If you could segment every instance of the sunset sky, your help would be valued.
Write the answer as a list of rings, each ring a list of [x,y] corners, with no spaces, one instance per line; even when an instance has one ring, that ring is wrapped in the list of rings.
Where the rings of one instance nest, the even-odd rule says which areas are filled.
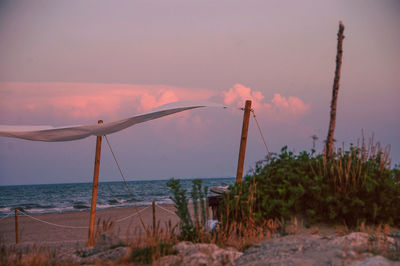
[[[392,166],[400,163],[400,0],[315,1],[207,1],[22,1],[2,0],[0,4],[0,125],[47,125],[60,126],[97,123],[99,119],[109,122],[149,111],[162,104],[187,100],[205,100],[240,108],[250,98],[270,150],[277,153],[285,144],[294,152],[311,151],[313,143],[311,135],[318,135],[317,151],[321,152],[327,134],[336,54],[338,24],[341,19],[345,27],[344,51],[335,136],[338,145],[354,143],[364,134],[386,145],[391,144]],[[108,137],[128,180],[144,180],[169,178],[226,177],[235,176],[243,113],[236,109],[204,108],[185,112],[138,125]],[[79,182],[92,182],[95,138],[63,143],[36,142],[0,137],[0,185]],[[253,117],[250,125],[245,167],[245,173],[267,154]],[[101,165],[100,181],[120,181],[119,173],[104,141]]]

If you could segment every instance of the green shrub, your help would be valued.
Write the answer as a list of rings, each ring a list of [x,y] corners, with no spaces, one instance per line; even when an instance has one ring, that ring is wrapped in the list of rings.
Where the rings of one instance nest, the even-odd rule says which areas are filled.
[[[206,187],[202,188],[202,180],[192,180],[192,190],[191,194],[193,203],[194,211],[194,217],[195,221],[194,224],[189,211],[188,204],[189,200],[186,195],[186,190],[182,188],[179,180],[172,179],[167,182],[167,186],[171,189],[172,194],[173,194],[171,198],[176,208],[176,213],[180,220],[179,224],[180,232],[180,240],[183,240],[195,242],[200,242],[201,234],[204,230],[205,223],[208,219],[208,202],[207,198],[208,188]],[[199,204],[201,211],[201,219],[199,213]]]
[[[300,215],[310,222],[346,223],[348,225],[356,225],[361,222],[400,224],[400,186],[399,169],[390,169],[390,161],[387,150],[383,151],[379,145],[370,146],[367,152],[363,144],[363,148],[351,147],[348,151],[340,150],[327,162],[324,155],[315,155],[303,152],[297,155],[283,147],[280,154],[261,162],[257,163],[251,174],[246,176],[242,184],[236,184],[230,188],[231,192],[225,197],[223,209],[228,210],[225,216],[228,220],[238,221],[251,218],[261,222],[270,218],[287,219],[295,215]]]

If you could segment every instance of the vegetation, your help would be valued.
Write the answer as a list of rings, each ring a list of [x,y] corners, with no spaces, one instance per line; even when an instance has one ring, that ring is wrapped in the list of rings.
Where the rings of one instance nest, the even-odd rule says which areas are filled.
[[[178,216],[180,219],[179,227],[180,231],[179,239],[182,240],[196,242],[200,242],[205,235],[200,232],[206,231],[206,223],[209,217],[208,199],[207,197],[208,191],[208,187],[202,188],[202,180],[197,179],[192,181],[192,190],[190,194],[192,198],[194,214],[194,223],[190,214],[188,205],[189,201],[187,197],[187,191],[184,189],[182,187],[179,180],[172,179],[167,182],[167,186],[171,189],[173,195],[171,198],[175,204],[177,217]]]
[[[213,230],[207,227],[207,222],[209,218],[207,197],[208,191],[207,187],[202,188],[202,180],[193,180],[192,190],[190,193],[193,203],[193,213],[194,219],[191,218],[188,205],[189,201],[187,197],[188,194],[186,190],[182,188],[179,180],[171,179],[167,184],[173,194],[172,199],[176,208],[176,213],[180,219],[179,227],[180,231],[178,239],[195,242],[210,243],[214,243],[220,246],[232,246],[243,251],[253,244],[257,243],[266,237],[270,237],[271,233],[276,233],[281,226],[279,221],[275,220],[267,220],[262,224],[255,224],[253,219],[243,220],[239,222],[234,221],[225,224]],[[224,211],[221,216],[226,216]]]
[[[363,221],[374,224],[387,223],[391,225],[400,224],[400,206],[398,202],[400,198],[400,172],[398,168],[391,169],[388,148],[382,149],[379,144],[373,144],[372,139],[367,148],[363,139],[361,147],[351,146],[347,151],[343,148],[334,153],[329,161],[324,155],[315,155],[305,152],[296,155],[292,152],[288,151],[287,147],[282,148],[281,153],[267,160],[258,162],[251,174],[246,176],[243,183],[232,186],[229,194],[225,197],[223,209],[229,210],[224,221],[240,221],[252,219],[261,224],[267,218],[288,219],[298,214],[310,222],[344,223],[350,226],[358,225]]]
[[[170,223],[163,229],[158,225],[151,230],[142,222],[145,234],[134,234],[136,238],[128,239],[126,244],[131,250],[130,254],[115,262],[123,264],[152,264],[164,255],[175,255],[174,245],[182,240],[205,243],[214,243],[221,247],[232,246],[241,251],[275,234],[283,235],[296,233],[302,225],[296,217],[307,223],[322,222],[341,224],[366,233],[371,237],[366,252],[383,255],[393,260],[399,260],[400,250],[398,246],[393,250],[388,243],[389,225],[400,225],[400,169],[396,167],[392,169],[389,157],[389,149],[372,142],[367,146],[363,139],[360,145],[352,146],[347,150],[342,147],[328,159],[325,154],[315,155],[315,150],[310,153],[302,152],[297,155],[283,147],[280,153],[256,164],[255,168],[241,183],[230,186],[230,192],[224,195],[220,207],[220,225],[212,231],[207,227],[208,215],[207,187],[203,188],[201,180],[194,180],[190,194],[182,188],[179,180],[172,179],[166,184],[171,190],[176,213],[181,218],[177,228]],[[1,247],[0,252],[0,265],[16,264],[21,265],[63,265],[63,262],[57,261],[56,253],[42,250],[22,251]],[[114,224],[110,219],[102,222],[98,221],[96,235],[113,230]],[[192,199],[193,209],[189,204],[189,195]]]
[[[177,253],[173,248],[173,244],[167,243],[169,244],[163,243],[156,243],[158,244],[148,246],[141,248],[133,249],[129,257],[125,262],[131,262],[136,263],[140,265],[145,264],[143,265],[148,265],[152,264],[152,262],[159,258],[163,256],[170,255],[174,255]]]
[[[67,266],[79,265],[78,263],[68,262],[63,262],[57,261],[56,252],[38,247],[34,247],[22,249],[19,249],[15,247],[9,247],[2,245],[4,246],[0,246],[0,265],[3,266],[15,265],[28,266],[42,266],[48,265]]]

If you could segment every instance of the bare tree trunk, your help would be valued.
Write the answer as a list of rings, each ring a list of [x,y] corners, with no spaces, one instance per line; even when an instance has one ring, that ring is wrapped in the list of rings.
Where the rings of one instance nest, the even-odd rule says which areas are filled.
[[[332,96],[330,116],[330,121],[327,139],[326,142],[326,147],[325,151],[327,160],[331,158],[333,151],[334,134],[336,118],[337,99],[339,87],[339,83],[341,70],[342,58],[343,51],[342,48],[342,44],[344,37],[343,33],[344,31],[344,26],[340,20],[339,25],[339,30],[337,35],[338,37],[337,49],[336,64],[335,76],[334,80]]]

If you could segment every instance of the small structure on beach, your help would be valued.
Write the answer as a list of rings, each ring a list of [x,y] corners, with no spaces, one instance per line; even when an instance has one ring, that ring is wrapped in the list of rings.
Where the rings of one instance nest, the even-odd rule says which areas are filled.
[[[94,246],[94,233],[96,210],[98,182],[100,162],[101,152],[102,137],[125,129],[134,125],[177,113],[188,110],[205,107],[216,107],[227,108],[227,106],[206,102],[181,102],[166,105],[159,108],[155,111],[112,122],[103,123],[103,121],[99,119],[98,124],[77,126],[62,127],[42,126],[0,126],[0,136],[23,139],[33,141],[55,142],[72,141],[82,139],[91,136],[96,136],[96,147],[94,169],[92,195],[88,239],[88,246]],[[236,182],[241,182],[242,180],[248,129],[251,109],[251,101],[246,101],[245,108],[240,109],[244,111],[244,115],[237,171]]]

